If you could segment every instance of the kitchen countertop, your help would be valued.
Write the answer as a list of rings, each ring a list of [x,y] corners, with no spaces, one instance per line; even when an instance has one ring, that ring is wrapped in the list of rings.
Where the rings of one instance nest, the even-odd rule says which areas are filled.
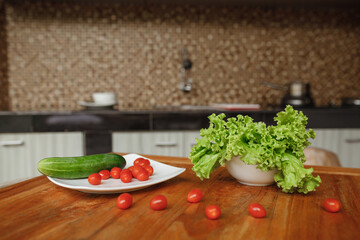
[[[360,183],[360,169],[314,166],[315,173],[320,175],[323,182],[316,191],[308,194],[285,194],[275,185],[264,187],[255,187],[242,185],[235,181],[223,167],[217,170],[209,180],[200,181],[191,170],[191,163],[187,158],[156,156],[147,156],[155,160],[181,167],[186,167],[186,171],[177,177],[162,183],[131,193],[133,197],[133,205],[127,210],[121,210],[116,207],[116,200],[119,194],[101,195],[94,195],[63,188],[53,184],[44,175],[0,189],[0,230],[2,239],[158,239],[346,239],[357,239],[359,235],[360,215],[359,201]],[[149,206],[151,198],[159,194],[166,195],[169,207],[161,211],[152,211]],[[247,211],[249,204],[254,202],[262,204],[268,213],[264,219],[256,219],[250,216]],[[321,206],[325,198],[336,198],[342,203],[341,210],[337,213],[326,212]],[[222,212],[219,220],[208,220],[203,213],[208,204],[218,204]],[[187,193],[194,188],[201,188],[205,196],[200,203],[188,203],[186,199]]]
[[[152,110],[133,111],[104,110],[53,112],[0,112],[0,132],[46,132],[69,131],[131,131],[154,130],[197,130],[208,127],[208,116],[213,113],[219,113],[224,112],[229,117],[234,117],[239,114],[248,115],[252,117],[255,121],[262,121],[268,124],[274,124],[273,117],[282,109],[269,109],[238,111],[224,111],[205,108],[196,108],[192,109],[182,108],[160,108]],[[360,128],[360,108],[305,108],[300,110],[309,118],[308,123],[308,127],[313,128]]]

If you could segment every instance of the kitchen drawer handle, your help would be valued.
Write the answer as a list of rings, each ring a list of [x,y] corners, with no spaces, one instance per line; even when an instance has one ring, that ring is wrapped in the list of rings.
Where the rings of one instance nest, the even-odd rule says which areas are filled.
[[[347,139],[345,140],[347,144],[348,143],[360,143],[360,138],[355,138],[357,139]]]
[[[154,144],[156,145],[154,146],[159,147],[174,147],[178,145],[176,142],[159,142]]]
[[[0,142],[0,146],[17,146],[22,145],[24,144],[24,140],[5,140],[7,141],[2,141]]]

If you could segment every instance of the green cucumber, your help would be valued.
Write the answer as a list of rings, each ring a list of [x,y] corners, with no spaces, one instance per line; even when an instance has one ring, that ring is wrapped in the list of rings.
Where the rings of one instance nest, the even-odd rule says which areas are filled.
[[[96,154],[98,155],[93,155],[74,157],[53,157],[45,158],[39,161],[37,167],[39,172],[47,176],[58,178],[70,178],[68,179],[86,178],[93,173],[97,173],[102,170],[110,170],[114,167],[120,167],[122,170],[126,164],[126,160],[122,156],[115,154]]]

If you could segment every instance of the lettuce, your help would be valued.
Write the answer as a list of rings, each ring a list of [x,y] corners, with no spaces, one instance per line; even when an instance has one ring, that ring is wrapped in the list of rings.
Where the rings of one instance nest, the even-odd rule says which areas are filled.
[[[301,111],[294,110],[291,106],[287,106],[284,111],[278,113],[274,119],[278,124],[275,126],[267,126],[262,122],[254,122],[251,117],[239,115],[235,118],[229,118],[225,121],[225,114],[213,114],[209,116],[210,124],[209,128],[200,130],[201,139],[196,139],[196,145],[192,147],[189,157],[193,165],[193,170],[200,179],[209,178],[211,173],[221,166],[222,166],[234,156],[241,156],[241,160],[248,164],[257,165],[258,168],[264,171],[275,169],[279,170],[274,179],[278,186],[286,193],[292,193],[295,191],[306,194],[311,191],[315,191],[321,181],[319,176],[315,177],[312,175],[313,169],[305,169],[303,163],[305,162],[304,149],[310,145],[309,138],[315,138],[315,133],[312,129],[306,130],[307,118]]]

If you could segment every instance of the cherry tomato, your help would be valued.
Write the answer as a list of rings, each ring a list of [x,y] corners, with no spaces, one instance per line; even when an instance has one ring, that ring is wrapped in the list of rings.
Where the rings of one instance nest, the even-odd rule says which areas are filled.
[[[205,210],[205,214],[208,219],[214,220],[219,218],[221,214],[221,210],[220,210],[219,206],[215,205],[210,205],[206,206]]]
[[[323,203],[323,206],[326,211],[334,213],[339,211],[340,209],[340,202],[338,200],[330,198],[326,199],[325,199]]]
[[[249,205],[248,211],[250,214],[251,215],[256,218],[262,218],[266,216],[266,212],[265,208],[261,205],[256,203],[253,203]]]
[[[132,174],[130,170],[126,169],[125,169],[123,170],[122,170],[120,174],[120,178],[122,182],[127,183],[131,182],[132,178]]]
[[[201,201],[203,197],[203,194],[201,190],[199,189],[193,189],[188,193],[187,197],[187,201],[191,203],[196,203]]]
[[[150,202],[150,205],[151,209],[156,210],[162,210],[166,208],[167,206],[167,200],[165,196],[161,195],[159,195],[155,196]]]
[[[127,169],[131,171],[129,172],[131,172],[133,177],[135,177],[133,173],[134,166],[131,166]]]
[[[88,178],[88,182],[93,185],[99,185],[101,182],[101,178],[100,174],[96,173],[91,174]]]
[[[142,170],[138,172],[136,178],[140,181],[145,181],[149,179],[149,174],[146,170]]]
[[[117,203],[116,201],[118,208],[123,209],[128,209],[132,204],[132,200],[133,202],[132,196],[128,193],[124,193],[120,195],[119,196],[117,199]]]
[[[133,166],[132,171],[133,176],[136,178],[137,178],[138,173],[142,171],[147,171],[145,169],[140,166],[136,165],[137,166]]]
[[[143,168],[149,173],[149,177],[150,176],[152,175],[154,171],[152,166],[148,165]]]
[[[111,177],[115,179],[119,179],[120,178],[120,174],[122,170],[121,168],[117,167],[113,167],[110,172]]]
[[[104,180],[109,179],[110,175],[110,171],[108,170],[101,170],[99,173],[102,179]]]
[[[134,161],[134,166],[139,166],[144,167],[148,165],[150,165],[150,161],[147,159],[143,158],[139,158]]]

